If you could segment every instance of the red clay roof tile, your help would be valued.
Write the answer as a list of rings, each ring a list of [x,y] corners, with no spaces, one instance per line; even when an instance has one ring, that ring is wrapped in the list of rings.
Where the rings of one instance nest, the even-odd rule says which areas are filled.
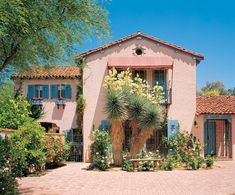
[[[28,70],[22,71],[17,73],[12,76],[13,79],[40,79],[57,78],[78,78],[80,75],[80,68],[76,66],[56,66],[50,67],[34,66]]]
[[[197,103],[196,109],[196,113],[199,114],[235,114],[235,96],[198,96],[200,97],[197,97],[196,105]]]

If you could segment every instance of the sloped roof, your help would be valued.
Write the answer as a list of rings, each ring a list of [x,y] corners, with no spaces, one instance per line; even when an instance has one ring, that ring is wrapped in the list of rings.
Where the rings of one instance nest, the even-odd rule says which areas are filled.
[[[49,67],[35,66],[27,70],[23,71],[17,73],[12,76],[13,79],[40,79],[57,78],[78,78],[80,75],[80,68],[76,66],[57,66]]]
[[[120,39],[109,43],[97,48],[89,50],[88,51],[81,54],[76,57],[76,59],[79,59],[87,56],[94,53],[102,50],[108,48],[126,41],[132,39],[132,38],[141,37],[151,40],[155,42],[163,45],[168,46],[175,49],[189,54],[202,60],[204,59],[204,55],[200,54],[194,52],[184,48],[167,42],[154,37],[148,35],[140,32],[138,32],[133,34],[132,34],[128,36],[124,37]]]
[[[199,114],[235,114],[235,96],[199,96],[198,98],[197,96],[196,107],[196,113]]]

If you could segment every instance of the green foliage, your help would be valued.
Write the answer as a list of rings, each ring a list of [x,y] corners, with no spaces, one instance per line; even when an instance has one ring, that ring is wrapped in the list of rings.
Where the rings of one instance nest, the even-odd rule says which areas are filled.
[[[163,116],[161,107],[155,105],[150,103],[148,103],[144,105],[144,107],[143,111],[140,116],[139,124],[142,129],[159,129],[161,125],[163,120]]]
[[[133,164],[128,160],[130,160],[129,156],[129,152],[126,150],[127,151],[123,151],[122,154],[123,163],[122,164],[122,170],[129,172],[135,171],[134,170]]]
[[[235,94],[235,87],[234,87],[230,89],[228,89],[228,94],[234,96]]]
[[[127,111],[126,107],[127,105],[126,100],[126,96],[124,92],[123,91],[119,91],[109,90],[108,91],[106,95],[105,107],[105,111],[108,115],[110,119],[115,119],[119,120],[121,119],[125,120],[127,117]]]
[[[46,151],[46,166],[49,167],[58,167],[62,161],[64,161],[68,159],[69,155],[70,145],[64,140],[59,136],[55,136],[50,135],[46,136],[46,140],[45,144],[46,148],[45,153]]]
[[[25,124],[19,127],[19,129],[14,132],[9,138],[11,146],[11,149],[14,154],[19,154],[15,157],[14,161],[17,162],[16,167],[18,168],[19,172],[17,176],[27,175],[28,173],[36,171],[37,172],[41,171],[44,167],[46,161],[45,148],[45,137],[44,128],[42,128],[38,122],[30,120],[28,120]],[[34,170],[29,170],[29,169],[32,165]]]
[[[223,83],[219,81],[215,81],[211,82],[207,82],[205,86],[203,87],[202,88],[200,92],[199,91],[199,95],[217,95],[215,96],[220,95],[228,95],[228,92],[225,87]]]
[[[109,168],[109,163],[110,159],[109,158],[110,156],[111,142],[109,134],[107,131],[95,129],[92,134],[93,143],[92,143],[90,148],[91,150],[91,157],[92,163],[90,167],[91,168],[97,168],[100,170],[107,170],[105,169]]]
[[[5,128],[19,129],[17,128],[22,125],[27,121],[29,120],[30,109],[30,105],[26,99],[22,96],[19,96],[14,99],[15,98],[10,98],[3,100],[0,99],[0,127]]]
[[[43,108],[41,109],[36,105],[34,105],[30,104],[30,112],[29,117],[30,117],[36,120],[41,119],[45,113],[44,114],[44,109]]]
[[[0,194],[12,194],[16,193],[16,183],[14,171],[18,171],[16,170],[14,170],[14,162],[12,156],[12,154],[10,148],[10,144],[8,140],[6,139],[2,139],[1,135],[0,138],[0,179]]]
[[[206,167],[210,168],[214,165],[214,161],[215,161],[214,157],[210,156],[207,156],[205,160],[206,166]]]
[[[104,37],[109,31],[109,26],[107,20],[107,12],[103,5],[105,1],[91,0],[83,0],[79,1],[75,0],[39,0],[41,1],[33,0],[28,1],[24,0],[0,0],[0,7],[0,73],[5,67],[10,65],[14,67],[23,68],[28,67],[32,64],[51,64],[59,60],[73,56],[77,46],[82,44],[82,40],[93,34],[99,38]]]
[[[13,82],[9,81],[10,82],[7,82],[1,85],[0,83],[0,102],[3,101],[4,101],[10,98],[14,98],[15,93],[14,89],[14,85]]]
[[[200,154],[201,154],[202,146],[198,140],[197,142],[196,137],[195,137],[191,134],[183,132],[179,132],[179,133],[169,138],[165,138],[164,137],[163,142],[165,146],[169,151],[171,156],[169,157],[174,159],[175,166],[184,166],[188,169],[197,169],[201,167],[203,163],[204,159],[202,158]]]
[[[167,156],[163,163],[161,164],[160,165],[160,169],[168,171],[172,171],[174,169],[175,163],[175,159],[173,155],[167,155]]]
[[[124,151],[122,154],[123,160],[122,166],[122,170],[129,171],[127,172],[134,171],[133,165],[130,161],[130,155],[128,151]],[[137,155],[137,159],[160,159],[161,157],[161,156],[157,150],[156,153],[144,150],[143,150]],[[148,171],[153,168],[153,162],[149,161],[142,161],[140,162],[139,163],[139,171]]]

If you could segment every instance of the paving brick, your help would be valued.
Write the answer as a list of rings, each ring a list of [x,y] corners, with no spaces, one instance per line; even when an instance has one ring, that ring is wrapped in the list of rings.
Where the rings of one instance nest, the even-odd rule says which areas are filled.
[[[68,165],[54,170],[50,170],[46,175],[39,177],[27,177],[18,180],[19,184],[19,189],[21,194],[29,195],[88,195],[98,194],[107,195],[126,195],[133,194],[137,195],[148,194],[178,194],[183,195],[219,194],[235,194],[235,163],[231,161],[229,162],[223,161],[225,162],[217,162],[222,167],[209,170],[188,171],[182,170],[150,172],[140,172],[130,173],[122,171],[108,171],[104,172],[94,171],[87,171],[83,169],[89,165],[82,163],[68,163]]]

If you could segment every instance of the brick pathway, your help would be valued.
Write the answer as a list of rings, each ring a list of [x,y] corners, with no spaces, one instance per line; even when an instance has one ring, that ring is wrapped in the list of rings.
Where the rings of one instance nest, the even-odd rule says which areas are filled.
[[[83,170],[88,164],[80,163],[69,163],[67,166],[50,171],[45,176],[37,177],[29,177],[19,180],[20,193],[24,194],[47,195],[73,195],[93,194],[97,195],[102,194],[118,195],[129,194],[136,194],[134,195],[143,194],[147,195],[154,194],[186,194],[188,195],[193,194],[197,195],[208,194],[226,194],[235,195],[235,162],[220,162],[218,163],[222,167],[211,170],[187,171],[182,171],[178,170],[169,172],[165,171],[153,172],[141,172],[129,173],[121,171],[109,171],[105,172],[89,171]]]

